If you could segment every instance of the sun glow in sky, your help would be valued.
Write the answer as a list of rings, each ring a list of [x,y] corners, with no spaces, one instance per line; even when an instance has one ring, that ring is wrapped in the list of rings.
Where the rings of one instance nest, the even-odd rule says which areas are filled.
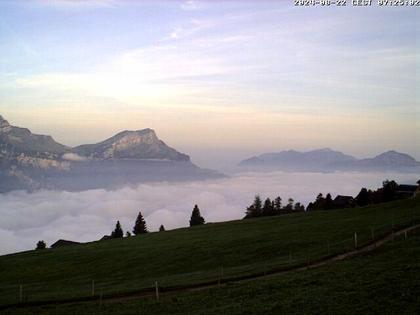
[[[251,154],[288,149],[307,149],[330,147],[358,156],[370,156],[391,149],[407,152],[420,160],[419,47],[419,8],[359,8],[348,6],[344,8],[309,8],[293,7],[293,1],[197,1],[51,0],[15,1],[2,0],[0,4],[0,113],[14,125],[29,127],[34,132],[52,135],[55,139],[68,145],[99,141],[121,130],[153,128],[161,138],[174,147],[191,155],[199,164],[212,166],[224,160],[237,161]]]

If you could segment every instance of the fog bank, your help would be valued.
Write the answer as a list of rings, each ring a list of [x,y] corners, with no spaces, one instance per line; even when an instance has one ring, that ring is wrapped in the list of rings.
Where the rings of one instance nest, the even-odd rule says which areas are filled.
[[[97,240],[106,234],[110,234],[115,225],[116,220],[120,220],[124,231],[131,230],[139,209],[144,214],[149,231],[156,231],[161,224],[170,229],[188,226],[190,215],[194,204],[198,204],[207,222],[213,222],[240,219],[244,216],[244,210],[252,201],[255,194],[260,194],[263,198],[280,195],[285,202],[290,197],[307,205],[319,192],[336,194],[353,195],[357,194],[361,187],[374,188],[380,187],[383,179],[394,179],[400,183],[415,183],[418,179],[416,174],[370,173],[291,173],[275,172],[273,173],[247,173],[236,175],[231,178],[196,182],[142,184],[134,188],[128,187],[114,191],[92,190],[81,192],[49,191],[40,191],[33,193],[18,191],[0,195],[0,254],[33,249],[38,240],[45,240],[48,246],[60,238],[83,242]]]

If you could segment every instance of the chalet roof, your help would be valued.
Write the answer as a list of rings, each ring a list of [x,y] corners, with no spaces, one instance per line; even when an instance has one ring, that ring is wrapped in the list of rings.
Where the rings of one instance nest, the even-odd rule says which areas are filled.
[[[50,246],[52,248],[60,247],[65,246],[80,244],[79,242],[75,242],[73,241],[60,239]]]
[[[338,195],[337,195],[334,200],[334,202],[341,201],[350,201],[354,199],[352,196]]]

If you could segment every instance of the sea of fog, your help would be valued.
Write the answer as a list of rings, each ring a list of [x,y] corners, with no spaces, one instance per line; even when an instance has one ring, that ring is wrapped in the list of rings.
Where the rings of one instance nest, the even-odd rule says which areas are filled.
[[[374,188],[380,187],[383,179],[393,179],[400,183],[414,184],[420,175],[393,173],[352,173],[348,172],[328,173],[294,173],[274,172],[272,173],[246,173],[234,175],[229,178],[196,182],[141,184],[135,188],[129,187],[111,191],[99,189],[80,192],[50,191],[40,191],[33,193],[18,191],[0,195],[0,254],[4,254],[33,249],[38,240],[45,240],[48,246],[59,239],[65,239],[83,242],[97,240],[106,234],[110,234],[119,219],[124,230],[131,230],[139,210],[141,210],[146,220],[149,231],[156,231],[162,223],[166,229],[171,229],[188,226],[190,215],[194,204],[198,204],[207,222],[213,222],[240,219],[244,216],[245,209],[252,201],[255,194],[260,194],[263,198],[281,196],[285,202],[290,197],[306,205],[320,192],[333,194],[356,195],[361,187]]]

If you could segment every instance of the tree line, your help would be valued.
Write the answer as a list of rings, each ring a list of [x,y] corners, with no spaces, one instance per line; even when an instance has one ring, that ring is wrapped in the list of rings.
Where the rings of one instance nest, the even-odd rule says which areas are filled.
[[[116,223],[115,227],[110,236],[106,236],[102,239],[123,238],[124,236],[129,237],[133,235],[137,236],[138,235],[149,233],[146,222],[142,213],[139,211],[133,227],[132,232],[128,231],[124,234],[121,224],[119,220]],[[190,227],[198,225],[202,225],[205,224],[205,220],[200,211],[198,205],[195,205],[192,211],[189,223]],[[47,247],[45,241],[41,240],[37,242],[36,249],[37,250],[45,249]],[[164,232],[165,230],[164,225],[160,225],[159,232]]]
[[[309,203],[305,211],[322,210],[327,210],[344,208],[361,207],[369,205],[392,201],[406,198],[407,196],[398,191],[399,186],[397,182],[393,180],[384,180],[381,187],[375,190],[371,190],[366,188],[362,188],[356,197],[348,196],[340,196],[340,201],[333,200],[329,192],[324,198],[323,193],[319,193],[314,201]]]
[[[280,195],[273,199],[266,198],[263,202],[259,194],[255,196],[252,204],[246,208],[244,219],[281,215],[292,213],[319,210],[327,210],[343,208],[359,207],[407,198],[408,195],[399,191],[399,185],[393,180],[385,180],[380,188],[373,190],[362,188],[356,197],[348,196],[338,196],[333,200],[331,194],[327,193],[325,196],[320,192],[314,201],[309,203],[306,208],[302,203],[296,202],[291,198],[288,199],[286,204],[283,205]],[[140,210],[137,216],[132,232],[128,231],[125,234],[126,237],[148,233],[146,222]],[[201,215],[199,207],[195,205],[192,211],[189,223],[190,227],[192,226],[205,224],[205,218]],[[105,238],[120,238],[124,237],[124,232],[118,220],[110,236]],[[37,244],[36,249],[43,249],[47,247],[45,241],[40,240]],[[159,229],[160,233],[166,230],[162,224]],[[420,179],[417,183],[420,188]]]
[[[245,219],[267,216],[272,216],[285,214],[295,212],[301,212],[305,210],[305,207],[300,202],[296,202],[296,204],[292,198],[287,199],[287,204],[283,206],[282,202],[282,198],[279,196],[272,200],[268,197],[262,202],[261,196],[256,195],[253,202],[250,206],[246,208]]]
[[[410,194],[403,193],[399,190],[399,186],[397,182],[393,180],[385,180],[380,188],[373,190],[362,188],[356,197],[338,195],[334,200],[329,192],[325,196],[321,193],[319,193],[314,201],[309,203],[305,209],[304,205],[299,202],[295,203],[293,199],[289,198],[286,205],[283,206],[281,197],[279,196],[272,200],[270,198],[266,198],[263,202],[260,196],[256,195],[253,202],[245,211],[245,219],[259,217],[280,215],[298,212],[320,210],[327,210],[367,206],[368,205],[392,201],[406,198]],[[418,185],[420,185],[420,181],[417,181]]]
[[[140,210],[137,216],[134,226],[132,230],[132,234],[128,231],[125,233],[126,237],[131,237],[129,236],[135,235],[135,236],[148,233],[146,222]],[[205,220],[200,211],[198,205],[195,205],[192,211],[189,223],[190,226],[201,225],[205,224]],[[117,221],[115,228],[112,232],[110,238],[123,238],[124,234],[123,230],[119,221]],[[165,230],[164,225],[160,225],[159,232],[164,232]]]

